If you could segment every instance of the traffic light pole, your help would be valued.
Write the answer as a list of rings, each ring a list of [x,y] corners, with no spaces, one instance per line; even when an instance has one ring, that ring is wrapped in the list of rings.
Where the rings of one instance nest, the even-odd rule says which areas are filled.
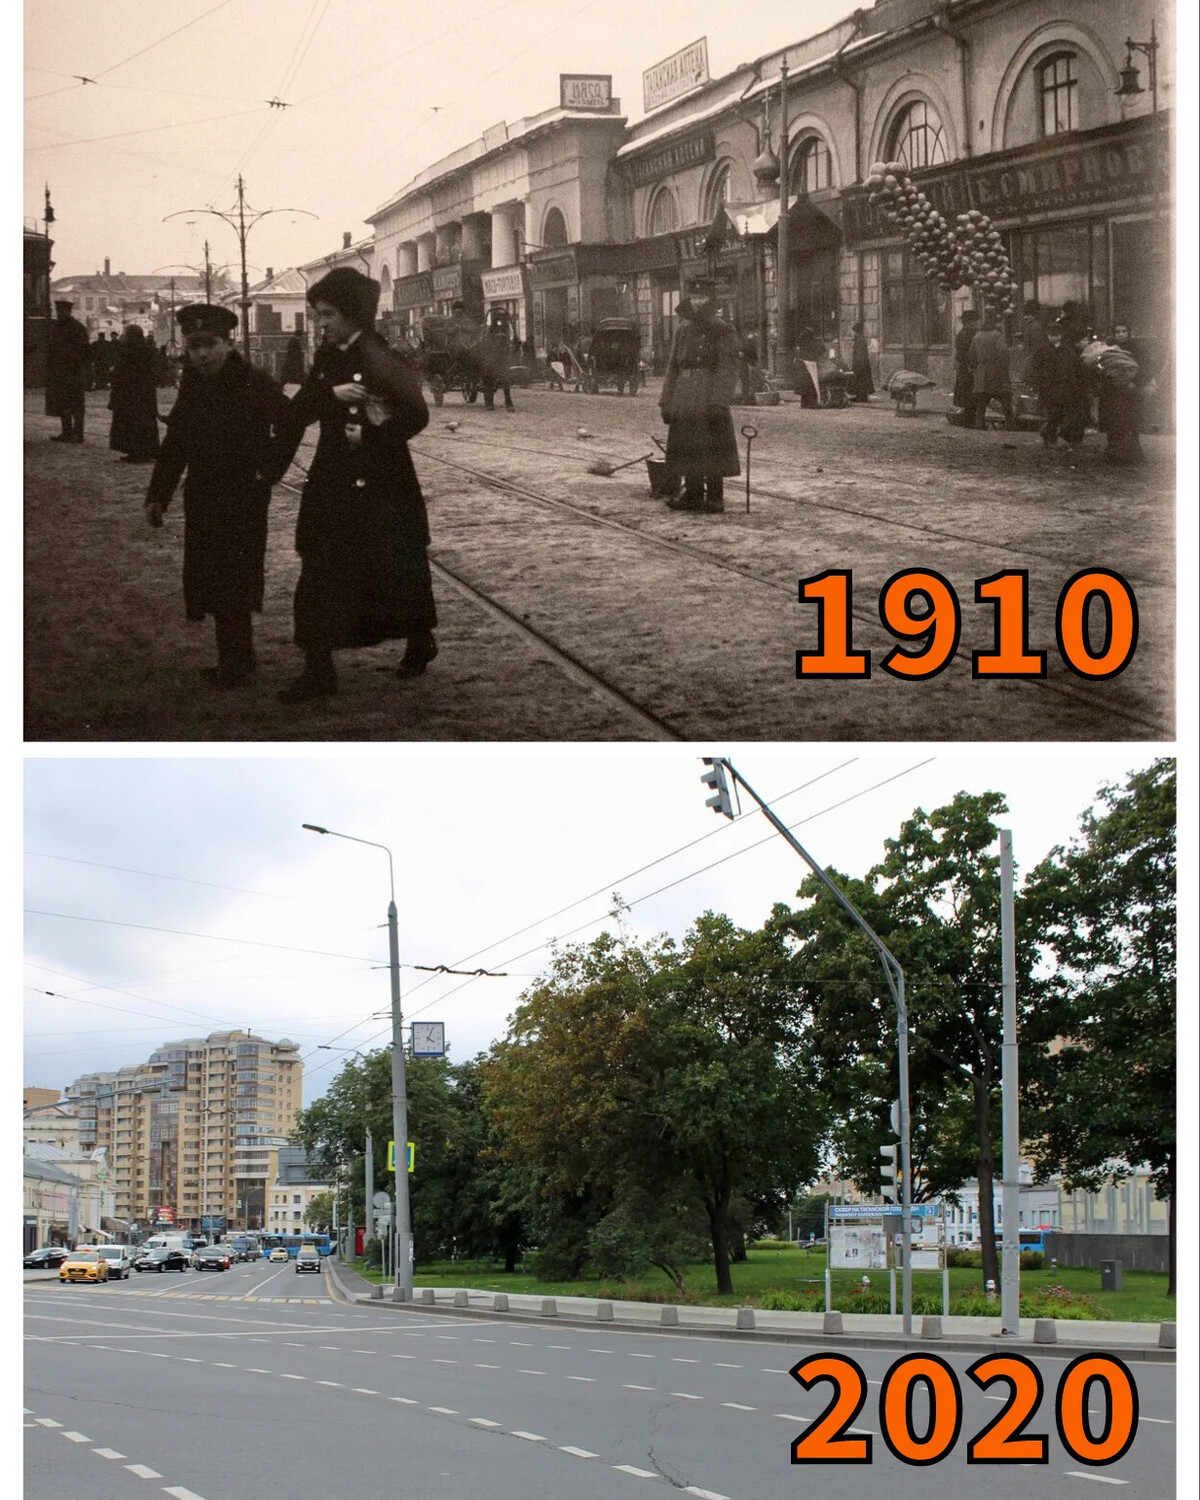
[[[713,769],[722,768],[750,795],[768,821],[808,865],[813,873],[870,941],[879,958],[896,1011],[897,1023],[901,1183],[902,1308],[903,1333],[912,1334],[911,1199],[912,1172],[909,1097],[908,1035],[904,973],[898,961],[854,906],[765,801],[726,758],[715,758],[707,762]],[[708,805],[732,818],[727,792],[723,803],[711,798]],[[709,772],[701,778],[706,784],[720,787],[720,783],[711,781]]]

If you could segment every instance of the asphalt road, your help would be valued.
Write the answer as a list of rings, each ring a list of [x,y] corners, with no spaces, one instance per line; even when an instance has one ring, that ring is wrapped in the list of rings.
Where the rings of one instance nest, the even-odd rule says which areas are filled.
[[[34,1282],[25,1287],[25,1500],[115,1500],[161,1492],[181,1500],[250,1500],[266,1494],[437,1497],[489,1496],[489,1500],[634,1500],[666,1485],[700,1500],[790,1500],[801,1489],[835,1500],[879,1492],[898,1497],[1011,1497],[1016,1483],[1024,1500],[1086,1494],[1099,1481],[1151,1500],[1174,1495],[1174,1366],[1134,1365],[1141,1419],[1130,1451],[1110,1467],[1089,1468],[1066,1452],[1054,1428],[1053,1395],[1069,1362],[1063,1356],[1037,1359],[1046,1394],[1027,1431],[1050,1435],[1046,1466],[967,1465],[966,1443],[1000,1413],[1002,1396],[977,1390],[964,1373],[972,1358],[948,1356],[964,1393],[960,1438],[938,1464],[912,1468],[891,1455],[880,1436],[879,1390],[894,1355],[883,1351],[854,1351],[867,1381],[866,1400],[851,1432],[873,1434],[872,1468],[829,1464],[798,1473],[790,1463],[790,1445],[830,1403],[827,1384],[805,1391],[787,1372],[804,1352],[758,1342],[456,1320],[452,1316],[347,1305],[332,1299],[327,1281],[258,1262],[224,1272],[133,1279],[95,1288]],[[923,1388],[918,1385],[911,1422],[919,1437],[927,1425]],[[1090,1388],[1092,1436],[1102,1433],[1103,1394]]]

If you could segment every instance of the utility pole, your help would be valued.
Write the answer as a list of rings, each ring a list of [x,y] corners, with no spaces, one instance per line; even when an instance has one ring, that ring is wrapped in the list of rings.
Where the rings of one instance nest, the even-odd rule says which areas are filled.
[[[788,67],[786,55],[781,62],[779,176],[780,197],[777,230],[777,267],[776,271],[777,313],[776,374],[786,380],[790,374],[791,362],[791,349],[789,307],[789,283],[790,279],[788,221],[789,199],[789,151],[787,91]]]
[[[240,297],[243,354],[249,361],[249,306],[246,242],[249,235],[257,223],[270,214],[283,212],[304,214],[315,219],[319,216],[306,210],[295,208],[272,208],[256,211],[246,203],[244,182],[240,172],[237,179],[237,203],[227,212],[207,206],[197,209],[185,209],[165,216],[163,221],[188,214],[208,213],[219,217],[233,229],[238,238],[240,255],[241,293]],[[206,240],[206,287],[211,297],[211,285],[208,273]]]
[[[367,1128],[365,1146],[365,1194],[366,1240],[374,1239],[374,1211],[373,1207],[374,1187],[373,1144],[371,1131]]]
[[[1002,1203],[1003,1227],[1001,1271],[1001,1318],[1003,1335],[1015,1337],[1019,1334],[1019,1183],[1020,1165],[1018,1103],[1019,1061],[1016,1010],[1015,940],[1014,919],[1014,875],[1011,831],[1000,830],[1001,885],[1002,1035],[1001,1097],[1002,1101]]]

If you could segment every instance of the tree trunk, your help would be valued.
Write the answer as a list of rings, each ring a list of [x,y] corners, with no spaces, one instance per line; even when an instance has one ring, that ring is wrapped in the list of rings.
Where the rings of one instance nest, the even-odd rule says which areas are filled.
[[[1168,1208],[1168,1286],[1166,1295],[1174,1297],[1176,1286],[1176,1268],[1177,1246],[1175,1207],[1175,1191],[1174,1152],[1168,1158],[1168,1178],[1169,1196],[1167,1200]]]
[[[990,1125],[990,1095],[985,1081],[976,1081],[973,1089],[977,1130],[980,1152],[977,1175],[979,1195],[980,1232],[982,1256],[982,1279],[985,1290],[988,1280],[992,1282],[998,1294],[1000,1285],[999,1259],[997,1253],[994,1214],[994,1183],[995,1167]]]
[[[718,1294],[733,1294],[733,1288],[730,1270],[730,1251],[728,1235],[728,1212],[732,1194],[728,1170],[711,1195],[705,1194],[705,1205],[709,1221]]]

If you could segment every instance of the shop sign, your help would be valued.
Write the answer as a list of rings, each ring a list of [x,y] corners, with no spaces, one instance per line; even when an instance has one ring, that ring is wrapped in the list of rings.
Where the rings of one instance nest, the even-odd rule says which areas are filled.
[[[481,279],[483,295],[486,300],[492,301],[517,299],[524,295],[524,285],[523,268],[518,265],[482,273]]]
[[[707,41],[704,37],[643,72],[644,107],[646,114],[709,81]]]
[[[432,278],[429,272],[423,272],[397,279],[393,285],[394,305],[398,311],[431,304],[434,300]]]
[[[554,284],[564,284],[577,282],[578,276],[574,252],[569,251],[551,258],[530,262],[531,282],[536,288]]]
[[[646,156],[636,158],[630,161],[628,170],[634,187],[645,186],[673,173],[691,167],[707,163],[715,159],[715,137],[713,131],[706,131],[672,143]]]
[[[432,286],[435,299],[442,300],[460,296],[462,291],[462,268],[459,263],[434,269],[432,273]]]
[[[1081,135],[1076,134],[1062,144],[1049,142],[912,174],[914,182],[948,219],[975,207],[1000,223],[1037,214],[1069,212],[1076,209],[1119,203],[1152,194],[1162,173],[1156,170],[1157,151],[1153,119],[1145,118]],[[869,203],[867,189],[855,188],[843,194],[843,228],[847,246],[873,239],[895,238],[897,233]],[[1165,131],[1160,139],[1165,154]]]
[[[612,94],[612,75],[560,75],[560,103],[563,110],[610,111]]]

